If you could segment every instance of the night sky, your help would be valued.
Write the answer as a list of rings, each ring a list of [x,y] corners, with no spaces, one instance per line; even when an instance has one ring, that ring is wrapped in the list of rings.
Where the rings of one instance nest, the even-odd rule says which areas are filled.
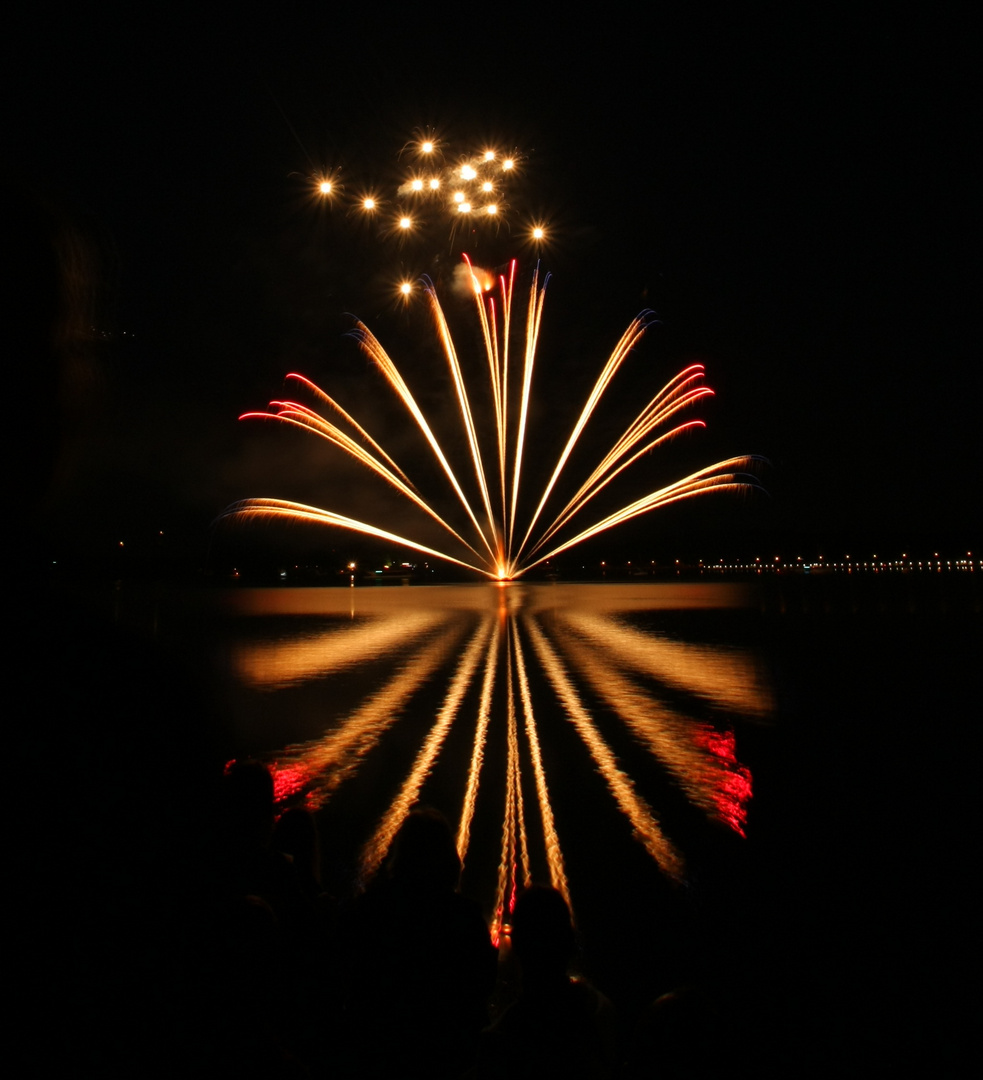
[[[702,360],[717,398],[700,413],[709,423],[666,466],[680,471],[740,452],[765,455],[768,496],[705,502],[647,518],[629,537],[706,537],[707,545],[802,545],[837,556],[855,542],[890,548],[977,545],[981,530],[978,346],[978,89],[969,20],[961,9],[900,24],[860,15],[674,16],[656,8],[639,21],[615,4],[585,22],[500,6],[475,15],[367,12],[336,16],[314,5],[303,12],[201,17],[170,8],[23,21],[7,38],[3,63],[8,222],[17,222],[22,198],[49,199],[83,224],[98,251],[99,388],[89,423],[72,445],[77,468],[45,506],[57,535],[102,544],[164,530],[203,550],[213,516],[238,497],[281,496],[326,504],[354,475],[342,465],[325,472],[325,451],[313,441],[238,424],[236,416],[281,394],[283,374],[298,369],[385,420],[365,361],[344,334],[357,314],[411,366],[423,362],[422,319],[394,303],[389,275],[400,259],[444,279],[460,251],[447,241],[392,256],[340,210],[330,214],[310,196],[311,178],[328,166],[384,182],[413,131],[429,125],[462,147],[491,140],[523,155],[514,210],[548,218],[552,241],[541,257],[550,281],[540,355],[555,381],[541,389],[539,420],[550,417],[557,395],[579,399],[630,318],[647,307],[658,317],[618,393],[637,408],[637,384],[653,390],[690,359]],[[535,256],[502,233],[473,253],[498,265],[515,254],[527,274]]]

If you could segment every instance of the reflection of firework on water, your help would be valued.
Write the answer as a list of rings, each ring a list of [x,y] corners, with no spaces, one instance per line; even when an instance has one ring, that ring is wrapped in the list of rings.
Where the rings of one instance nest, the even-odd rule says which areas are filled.
[[[702,384],[704,366],[694,363],[675,375],[642,409],[562,507],[547,511],[549,505],[562,501],[556,493],[563,473],[604,393],[645,329],[645,313],[630,324],[601,370],[532,513],[520,500],[536,349],[546,290],[534,273],[526,307],[525,333],[518,350],[511,347],[515,262],[498,278],[498,300],[480,273],[466,263],[484,345],[491,402],[490,416],[479,417],[444,311],[430,282],[425,290],[453,385],[453,396],[468,448],[474,483],[470,496],[465,490],[466,481],[452,465],[407,383],[383,346],[362,322],[353,333],[367,356],[376,364],[428,445],[449,488],[446,494],[459,504],[468,521],[455,527],[420,490],[375,438],[330,396],[302,375],[290,374],[319,406],[339,417],[343,427],[308,405],[292,400],[273,401],[270,413],[246,413],[245,417],[271,419],[310,431],[339,448],[383,480],[440,526],[451,541],[441,549],[334,511],[277,499],[248,499],[226,508],[225,518],[278,517],[337,526],[370,535],[464,566],[494,579],[512,579],[601,532],[666,505],[712,491],[755,488],[756,479],[746,471],[756,459],[742,456],[721,461],[583,523],[588,506],[606,487],[649,452],[689,428],[705,425],[699,420],[678,421],[679,412],[713,392]]]
[[[771,712],[771,697],[752,656],[740,650],[685,643],[631,625],[616,596],[608,609],[608,593],[596,592],[585,609],[566,606],[557,590],[523,592],[512,586],[497,593],[492,605],[481,611],[427,608],[428,595],[418,594],[421,611],[403,604],[380,610],[357,635],[360,649],[371,646],[381,655],[400,656],[399,670],[318,738],[274,754],[277,798],[282,807],[300,801],[313,810],[324,807],[356,773],[367,755],[390,744],[394,727],[422,715],[413,702],[428,682],[446,686],[432,721],[418,733],[419,749],[401,781],[396,777],[386,806],[361,851],[359,877],[364,882],[379,868],[399,827],[436,771],[440,788],[455,782],[459,801],[448,814],[456,823],[458,852],[466,865],[479,797],[494,808],[482,813],[485,826],[501,821],[498,876],[480,873],[494,910],[493,936],[506,928],[516,891],[532,880],[548,879],[570,902],[570,886],[561,842],[563,823],[554,808],[541,742],[572,767],[578,755],[590,764],[591,786],[584,798],[609,797],[643,851],[671,881],[686,877],[684,855],[611,747],[619,741],[611,721],[621,724],[646,759],[710,822],[743,837],[752,790],[750,771],[737,760],[733,725],[745,718],[765,719]],[[312,637],[244,646],[234,658],[241,678],[264,690],[287,690],[336,670],[353,627]],[[447,780],[447,770],[459,768],[440,757],[456,726],[467,729],[456,736],[456,752],[470,762],[457,782]]]

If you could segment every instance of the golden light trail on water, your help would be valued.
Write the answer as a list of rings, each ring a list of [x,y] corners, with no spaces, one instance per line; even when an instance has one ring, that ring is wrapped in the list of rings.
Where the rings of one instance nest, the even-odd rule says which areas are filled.
[[[485,670],[480,700],[473,747],[468,773],[468,778],[456,840],[457,851],[463,865],[470,841],[470,828],[475,809],[479,781],[491,712],[491,704],[499,651],[500,629],[496,622],[490,647],[486,656]]]
[[[278,499],[248,499],[231,505],[223,518],[278,517],[335,526],[396,542],[412,549],[471,569],[492,579],[513,579],[578,543],[661,506],[714,491],[747,491],[758,484],[749,471],[759,459],[747,455],[724,460],[647,494],[563,540],[558,538],[598,493],[650,451],[702,421],[669,424],[678,413],[712,392],[701,384],[703,365],[691,365],[667,383],[625,430],[551,522],[537,534],[538,523],[605,392],[644,333],[646,316],[633,320],[604,365],[578,417],[533,513],[522,527],[522,542],[515,543],[516,527],[522,515],[520,492],[537,346],[548,278],[540,285],[538,269],[533,275],[527,305],[518,392],[510,391],[510,351],[515,262],[498,279],[498,297],[487,286],[483,271],[467,262],[484,347],[491,401],[490,441],[495,445],[495,468],[489,469],[482,448],[485,425],[479,422],[451,330],[432,283],[423,284],[447,366],[479,494],[479,509],[473,505],[423,412],[393,360],[365,324],[357,321],[353,335],[390,386],[429,446],[475,534],[470,542],[422,495],[376,440],[328,395],[302,376],[292,375],[353,428],[354,437],[298,401],[273,401],[270,412],[246,413],[243,418],[273,419],[312,432],[359,462],[432,519],[464,549],[459,556],[339,513]]]
[[[312,810],[324,805],[407,713],[414,695],[447,679],[443,700],[391,802],[361,849],[359,879],[364,883],[381,864],[405,816],[422,795],[433,771],[455,767],[446,750],[452,724],[474,723],[465,790],[456,831],[456,846],[463,865],[468,855],[480,787],[488,788],[486,752],[492,738],[505,754],[493,787],[501,793],[498,867],[487,898],[493,936],[507,935],[516,891],[533,880],[549,880],[573,908],[540,744],[535,695],[550,687],[557,700],[546,708],[572,726],[635,836],[665,876],[678,881],[684,874],[683,858],[618,761],[582,697],[582,686],[606,706],[600,720],[620,719],[633,739],[656,759],[689,802],[706,816],[744,836],[752,777],[737,758],[734,730],[719,721],[685,713],[685,694],[736,716],[765,717],[771,697],[760,689],[751,654],[664,639],[627,624],[630,611],[659,609],[649,598],[641,609],[637,588],[602,587],[573,592],[559,588],[508,586],[485,591],[478,621],[456,590],[412,597],[398,589],[382,600],[379,590],[360,591],[363,616],[374,622],[349,628],[353,651],[341,648],[338,632],[311,636],[302,631],[291,643],[272,643],[257,672],[251,661],[239,670],[241,680],[263,690],[289,688],[359,662],[407,653],[413,656],[355,710],[342,717],[323,738],[285,749],[274,761],[276,800],[301,802]],[[537,827],[526,819],[526,796],[535,793],[544,846],[538,846]],[[307,590],[294,590],[299,611],[312,611]],[[472,717],[461,716],[464,701],[474,701]],[[667,600],[678,593],[667,588],[655,592]],[[345,595],[345,618],[356,614]],[[673,704],[662,701],[663,687]],[[486,818],[481,828],[496,827]]]
[[[521,643],[513,622],[510,627],[516,662],[516,669],[525,722],[526,733],[531,755],[544,836],[547,862],[552,886],[562,894],[572,914],[573,910],[559,839],[556,831],[542,759],[529,685]]]
[[[608,654],[598,654],[595,644],[588,645],[564,635],[563,648],[595,692],[622,720],[640,743],[644,746],[667,768],[689,800],[711,817],[725,822],[743,833],[744,808],[731,806],[726,814],[721,813],[721,794],[727,791],[732,772],[724,762],[696,739],[706,727],[668,708],[616,670]]]
[[[506,618],[506,740],[507,750],[505,803],[501,835],[502,846],[492,928],[494,941],[508,924],[518,888],[527,886],[533,879],[522,788],[521,760],[515,690],[518,686],[535,779],[550,880],[570,904],[569,888],[551,809],[525,665],[513,615]],[[463,863],[467,853],[489,723],[502,638],[501,621],[488,619],[476,630],[465,653],[457,666],[441,710],[405,781],[370,840],[364,846],[360,864],[360,881],[366,882],[382,862],[404,818],[418,798],[473,677],[481,655],[486,659],[468,778],[456,840],[457,851]]]
[[[346,627],[282,641],[237,645],[232,654],[232,669],[245,685],[258,689],[274,690],[356,665],[384,654],[398,645],[403,647],[446,622],[446,617],[435,611],[409,611],[398,621],[375,622],[359,627]]]
[[[515,706],[514,683],[512,672],[512,656],[510,651],[508,658],[509,675],[508,688],[509,752],[512,763],[513,782],[516,794],[516,810],[519,828],[519,849],[523,875],[522,887],[528,887],[532,881],[526,826],[524,802],[521,779],[521,770]],[[513,907],[515,895],[513,891]]]
[[[682,880],[684,866],[682,856],[675,847],[664,835],[649,806],[636,792],[632,781],[620,768],[614,755],[597,730],[590,715],[582,704],[574,686],[563,665],[537,625],[530,621],[528,625],[531,640],[541,666],[552,684],[569,717],[593,758],[622,812],[629,818],[635,835],[667,876],[675,880]]]
[[[654,640],[652,636],[630,626],[621,619],[584,612],[566,610],[562,620],[577,633],[589,636],[594,643],[606,647],[619,663],[731,711],[761,717],[769,715],[773,708],[772,696],[752,659],[741,653],[659,637]]]
[[[373,835],[364,847],[360,862],[360,881],[365,884],[383,861],[392,841],[413,804],[417,801],[419,792],[437,757],[452,723],[458,715],[462,699],[470,684],[481,655],[487,648],[489,635],[487,622],[476,629],[464,654],[459,661],[434,725],[428,735],[402,787],[390,806]]]
[[[322,807],[344,780],[353,775],[364,756],[374,748],[385,731],[395,723],[407,701],[432,677],[445,658],[448,641],[444,639],[432,642],[390,679],[335,730],[318,740],[286,749],[274,766],[274,775],[281,770],[297,770],[308,787],[306,805],[312,811]],[[452,642],[460,636],[460,630],[451,632]]]
[[[521,859],[523,873],[521,887],[529,886],[531,879],[522,795],[511,657],[511,652],[507,656],[507,752],[505,809],[502,830],[502,847],[494,912],[491,928],[492,941],[497,946],[501,935],[507,931],[519,887],[518,864]]]

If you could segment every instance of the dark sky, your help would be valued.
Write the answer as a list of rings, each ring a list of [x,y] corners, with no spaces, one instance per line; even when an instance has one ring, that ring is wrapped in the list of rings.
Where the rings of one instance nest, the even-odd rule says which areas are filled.
[[[339,391],[343,382],[372,417],[379,406],[354,345],[342,336],[353,311],[414,364],[422,362],[421,322],[392,304],[385,276],[395,259],[340,212],[328,217],[309,197],[309,178],[322,166],[341,166],[348,180],[373,173],[384,180],[413,129],[431,124],[463,145],[493,138],[521,150],[524,165],[514,209],[547,215],[554,239],[542,262],[552,273],[542,339],[542,364],[554,372],[537,419],[552,417],[559,397],[580,395],[631,317],[647,306],[659,317],[619,391],[630,404],[693,358],[704,361],[717,398],[702,412],[710,427],[679,453],[680,468],[743,452],[766,455],[769,497],[675,512],[644,527],[850,544],[852,536],[884,544],[975,543],[981,531],[979,404],[978,91],[968,18],[944,12],[903,24],[857,15],[679,16],[655,7],[640,20],[615,4],[580,22],[500,5],[481,16],[332,14],[312,4],[304,11],[201,18],[163,7],[22,23],[4,44],[5,156],[16,183],[61,201],[97,238],[102,260],[99,318],[114,337],[101,353],[105,386],[79,474],[59,510],[90,531],[177,528],[193,535],[232,499],[262,494],[327,501],[349,475],[341,466],[326,471],[321,448],[236,423],[237,414],[281,393],[283,373],[296,368]],[[443,244],[394,257],[442,275],[455,254]],[[475,256],[533,258],[501,235]]]

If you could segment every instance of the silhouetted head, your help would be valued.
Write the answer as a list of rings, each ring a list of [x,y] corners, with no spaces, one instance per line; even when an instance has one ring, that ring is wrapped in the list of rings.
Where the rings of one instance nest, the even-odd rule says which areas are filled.
[[[278,819],[274,828],[273,846],[276,850],[292,856],[296,866],[317,883],[320,879],[320,846],[318,828],[313,814],[304,807],[294,807],[285,811]]]
[[[545,886],[531,886],[518,896],[513,913],[511,938],[513,950],[520,964],[525,978],[564,976],[568,964],[574,954],[575,940],[570,911],[563,897],[556,889]]]
[[[226,767],[223,788],[225,813],[227,826],[239,839],[268,846],[273,828],[274,789],[272,776],[266,766],[256,760],[234,761]]]
[[[434,808],[418,807],[408,815],[395,838],[389,863],[390,876],[395,881],[429,891],[453,891],[457,887],[461,866],[453,835],[446,819]]]

